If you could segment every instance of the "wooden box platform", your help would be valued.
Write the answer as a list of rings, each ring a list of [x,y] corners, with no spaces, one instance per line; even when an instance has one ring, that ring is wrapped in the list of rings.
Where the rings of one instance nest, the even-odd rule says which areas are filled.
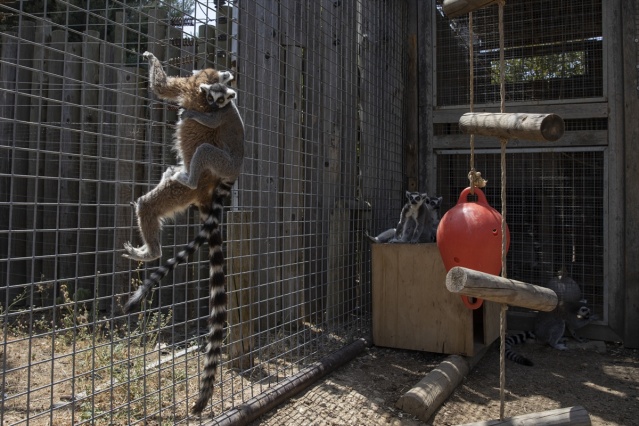
[[[436,244],[372,244],[372,285],[373,343],[379,346],[468,356],[472,356],[485,345],[489,344],[499,337],[499,304],[485,301],[481,308],[473,311],[464,305],[459,295],[450,293],[445,286],[446,271]]]

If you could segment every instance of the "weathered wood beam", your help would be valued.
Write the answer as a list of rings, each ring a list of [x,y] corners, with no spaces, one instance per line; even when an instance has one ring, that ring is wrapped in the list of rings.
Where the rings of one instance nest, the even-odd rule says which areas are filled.
[[[404,411],[417,417],[421,420],[426,423],[462,382],[469,372],[474,368],[487,352],[490,346],[485,346],[474,357],[464,357],[457,355],[452,355],[448,357],[438,366],[429,372],[423,379],[407,392],[399,398],[395,406]]]
[[[445,13],[448,18],[455,18],[468,13],[499,2],[496,0],[444,0],[443,5],[443,9]]]
[[[557,141],[564,133],[565,128],[563,119],[559,116],[555,114],[509,113],[466,113],[459,118],[459,126],[462,132],[469,134],[475,134],[494,137],[512,139],[520,139],[538,141]]]
[[[451,292],[515,306],[548,312],[554,310],[558,302],[556,293],[550,289],[473,270],[461,267],[453,267],[448,273],[446,279],[446,287]]]
[[[529,425],[542,426],[591,426],[591,421],[589,415],[585,408],[578,406],[570,407],[529,414],[507,418],[503,420],[495,420],[470,423],[459,426],[525,426]]]

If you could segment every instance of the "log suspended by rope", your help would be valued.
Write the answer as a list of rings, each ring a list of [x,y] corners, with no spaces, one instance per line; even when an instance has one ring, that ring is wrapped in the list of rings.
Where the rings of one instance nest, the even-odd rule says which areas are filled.
[[[564,133],[565,128],[563,119],[559,116],[555,114],[511,113],[465,113],[460,117],[459,124],[461,131],[467,134],[474,134],[509,139],[520,139],[544,142],[553,142],[559,139]]]
[[[550,289],[505,278],[462,267],[452,267],[448,273],[446,279],[446,287],[450,292],[510,305],[548,312],[553,310],[557,306],[558,300],[556,293]]]
[[[526,426],[530,425],[541,426],[591,426],[591,421],[589,415],[585,408],[578,406],[574,406],[541,412],[512,417],[501,420],[495,420],[470,423],[458,426]]]
[[[444,0],[443,4],[443,8],[444,12],[448,18],[455,18],[468,13],[482,8],[498,2],[500,0]]]

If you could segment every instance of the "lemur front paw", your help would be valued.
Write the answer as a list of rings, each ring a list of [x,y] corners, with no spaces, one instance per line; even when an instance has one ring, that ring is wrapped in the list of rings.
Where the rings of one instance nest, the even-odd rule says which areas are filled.
[[[186,120],[194,117],[194,112],[191,110],[185,109],[180,109],[179,113],[178,114],[181,120]]]

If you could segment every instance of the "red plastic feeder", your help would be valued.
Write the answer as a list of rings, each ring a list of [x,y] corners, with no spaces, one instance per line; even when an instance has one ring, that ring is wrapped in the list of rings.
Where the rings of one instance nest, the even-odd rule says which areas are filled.
[[[437,230],[437,244],[445,267],[448,272],[452,267],[459,266],[495,275],[499,275],[501,268],[502,233],[501,228],[502,215],[489,205],[484,193],[480,189],[475,188],[476,202],[466,200],[470,192],[470,187],[463,190],[456,205],[452,208],[442,217]],[[465,295],[461,297],[468,308],[477,309],[482,303],[483,299],[477,299],[475,303],[471,303]],[[510,240],[509,230],[506,225],[506,252],[508,251]]]

